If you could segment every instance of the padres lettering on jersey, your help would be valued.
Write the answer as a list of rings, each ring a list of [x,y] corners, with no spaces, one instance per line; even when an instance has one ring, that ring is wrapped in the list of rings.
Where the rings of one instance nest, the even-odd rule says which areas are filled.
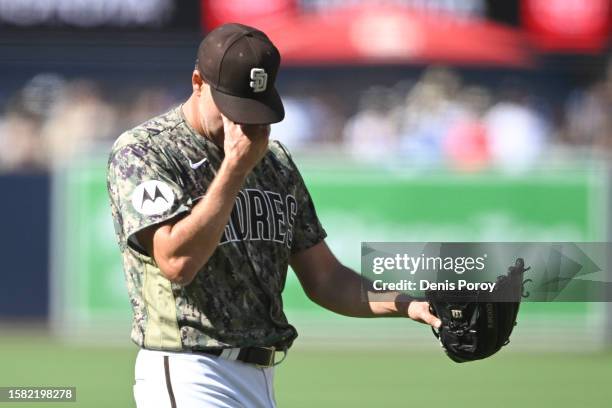
[[[294,196],[290,194],[283,197],[280,193],[269,191],[262,191],[254,189],[245,189],[238,194],[229,222],[224,231],[220,243],[223,244],[229,241],[254,240],[265,240],[285,244],[287,248],[291,248],[293,223],[297,212],[297,202]]]
[[[284,147],[277,142],[271,142],[267,154],[246,179],[244,187],[237,196],[234,207],[217,249],[189,285],[181,286],[168,281],[136,239],[136,234],[146,228],[188,213],[204,195],[223,159],[223,150],[198,134],[186,123],[180,107],[155,118],[121,135],[113,146],[108,165],[108,187],[115,229],[122,255],[127,286],[133,310],[132,340],[141,347],[164,350],[199,350],[208,348],[262,346],[289,347],[297,334],[294,327],[289,324],[283,312],[281,294],[284,287],[290,254],[311,247],[325,238],[325,232],[319,222],[310,196],[295,165]]]

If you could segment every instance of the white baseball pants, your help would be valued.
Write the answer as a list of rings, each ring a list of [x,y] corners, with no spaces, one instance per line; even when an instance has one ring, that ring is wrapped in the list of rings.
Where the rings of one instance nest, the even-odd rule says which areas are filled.
[[[134,397],[138,408],[276,408],[273,391],[273,382],[274,368],[258,368],[257,366],[210,355],[174,352],[156,351],[141,349],[137,356],[135,367]]]

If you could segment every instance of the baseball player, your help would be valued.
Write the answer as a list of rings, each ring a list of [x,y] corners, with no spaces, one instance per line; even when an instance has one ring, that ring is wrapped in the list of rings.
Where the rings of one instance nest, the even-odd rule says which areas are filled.
[[[277,141],[269,141],[270,125],[284,119],[284,107],[274,85],[281,60],[278,50],[263,32],[240,24],[226,24],[209,33],[199,46],[196,65],[191,78],[193,92],[185,103],[122,134],[113,146],[108,165],[108,187],[115,227],[123,259],[126,280],[133,311],[132,340],[140,347],[135,366],[134,396],[138,407],[274,407],[273,367],[287,351],[298,334],[283,314],[282,293],[289,264],[293,267],[309,299],[334,312],[355,317],[401,316],[438,326],[440,321],[429,313],[428,303],[405,300],[399,294],[395,302],[368,303],[361,300],[361,276],[339,263],[324,241],[326,234],[317,217],[311,197],[288,150]]]

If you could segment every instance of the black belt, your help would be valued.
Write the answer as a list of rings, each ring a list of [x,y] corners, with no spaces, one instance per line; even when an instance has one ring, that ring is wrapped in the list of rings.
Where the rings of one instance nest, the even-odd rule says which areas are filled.
[[[250,347],[246,348],[224,349],[215,349],[199,350],[196,352],[217,356],[228,359],[256,365],[260,367],[271,367],[275,365],[275,355],[277,351],[283,352],[286,356],[286,350],[278,350],[273,347]]]

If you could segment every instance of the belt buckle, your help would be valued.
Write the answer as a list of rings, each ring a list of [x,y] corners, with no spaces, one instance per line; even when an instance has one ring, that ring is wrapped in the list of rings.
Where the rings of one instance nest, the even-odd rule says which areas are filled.
[[[265,364],[257,364],[255,365],[259,368],[268,368],[274,366],[276,348],[273,346],[270,347],[259,347],[259,348],[271,351],[269,361]]]

